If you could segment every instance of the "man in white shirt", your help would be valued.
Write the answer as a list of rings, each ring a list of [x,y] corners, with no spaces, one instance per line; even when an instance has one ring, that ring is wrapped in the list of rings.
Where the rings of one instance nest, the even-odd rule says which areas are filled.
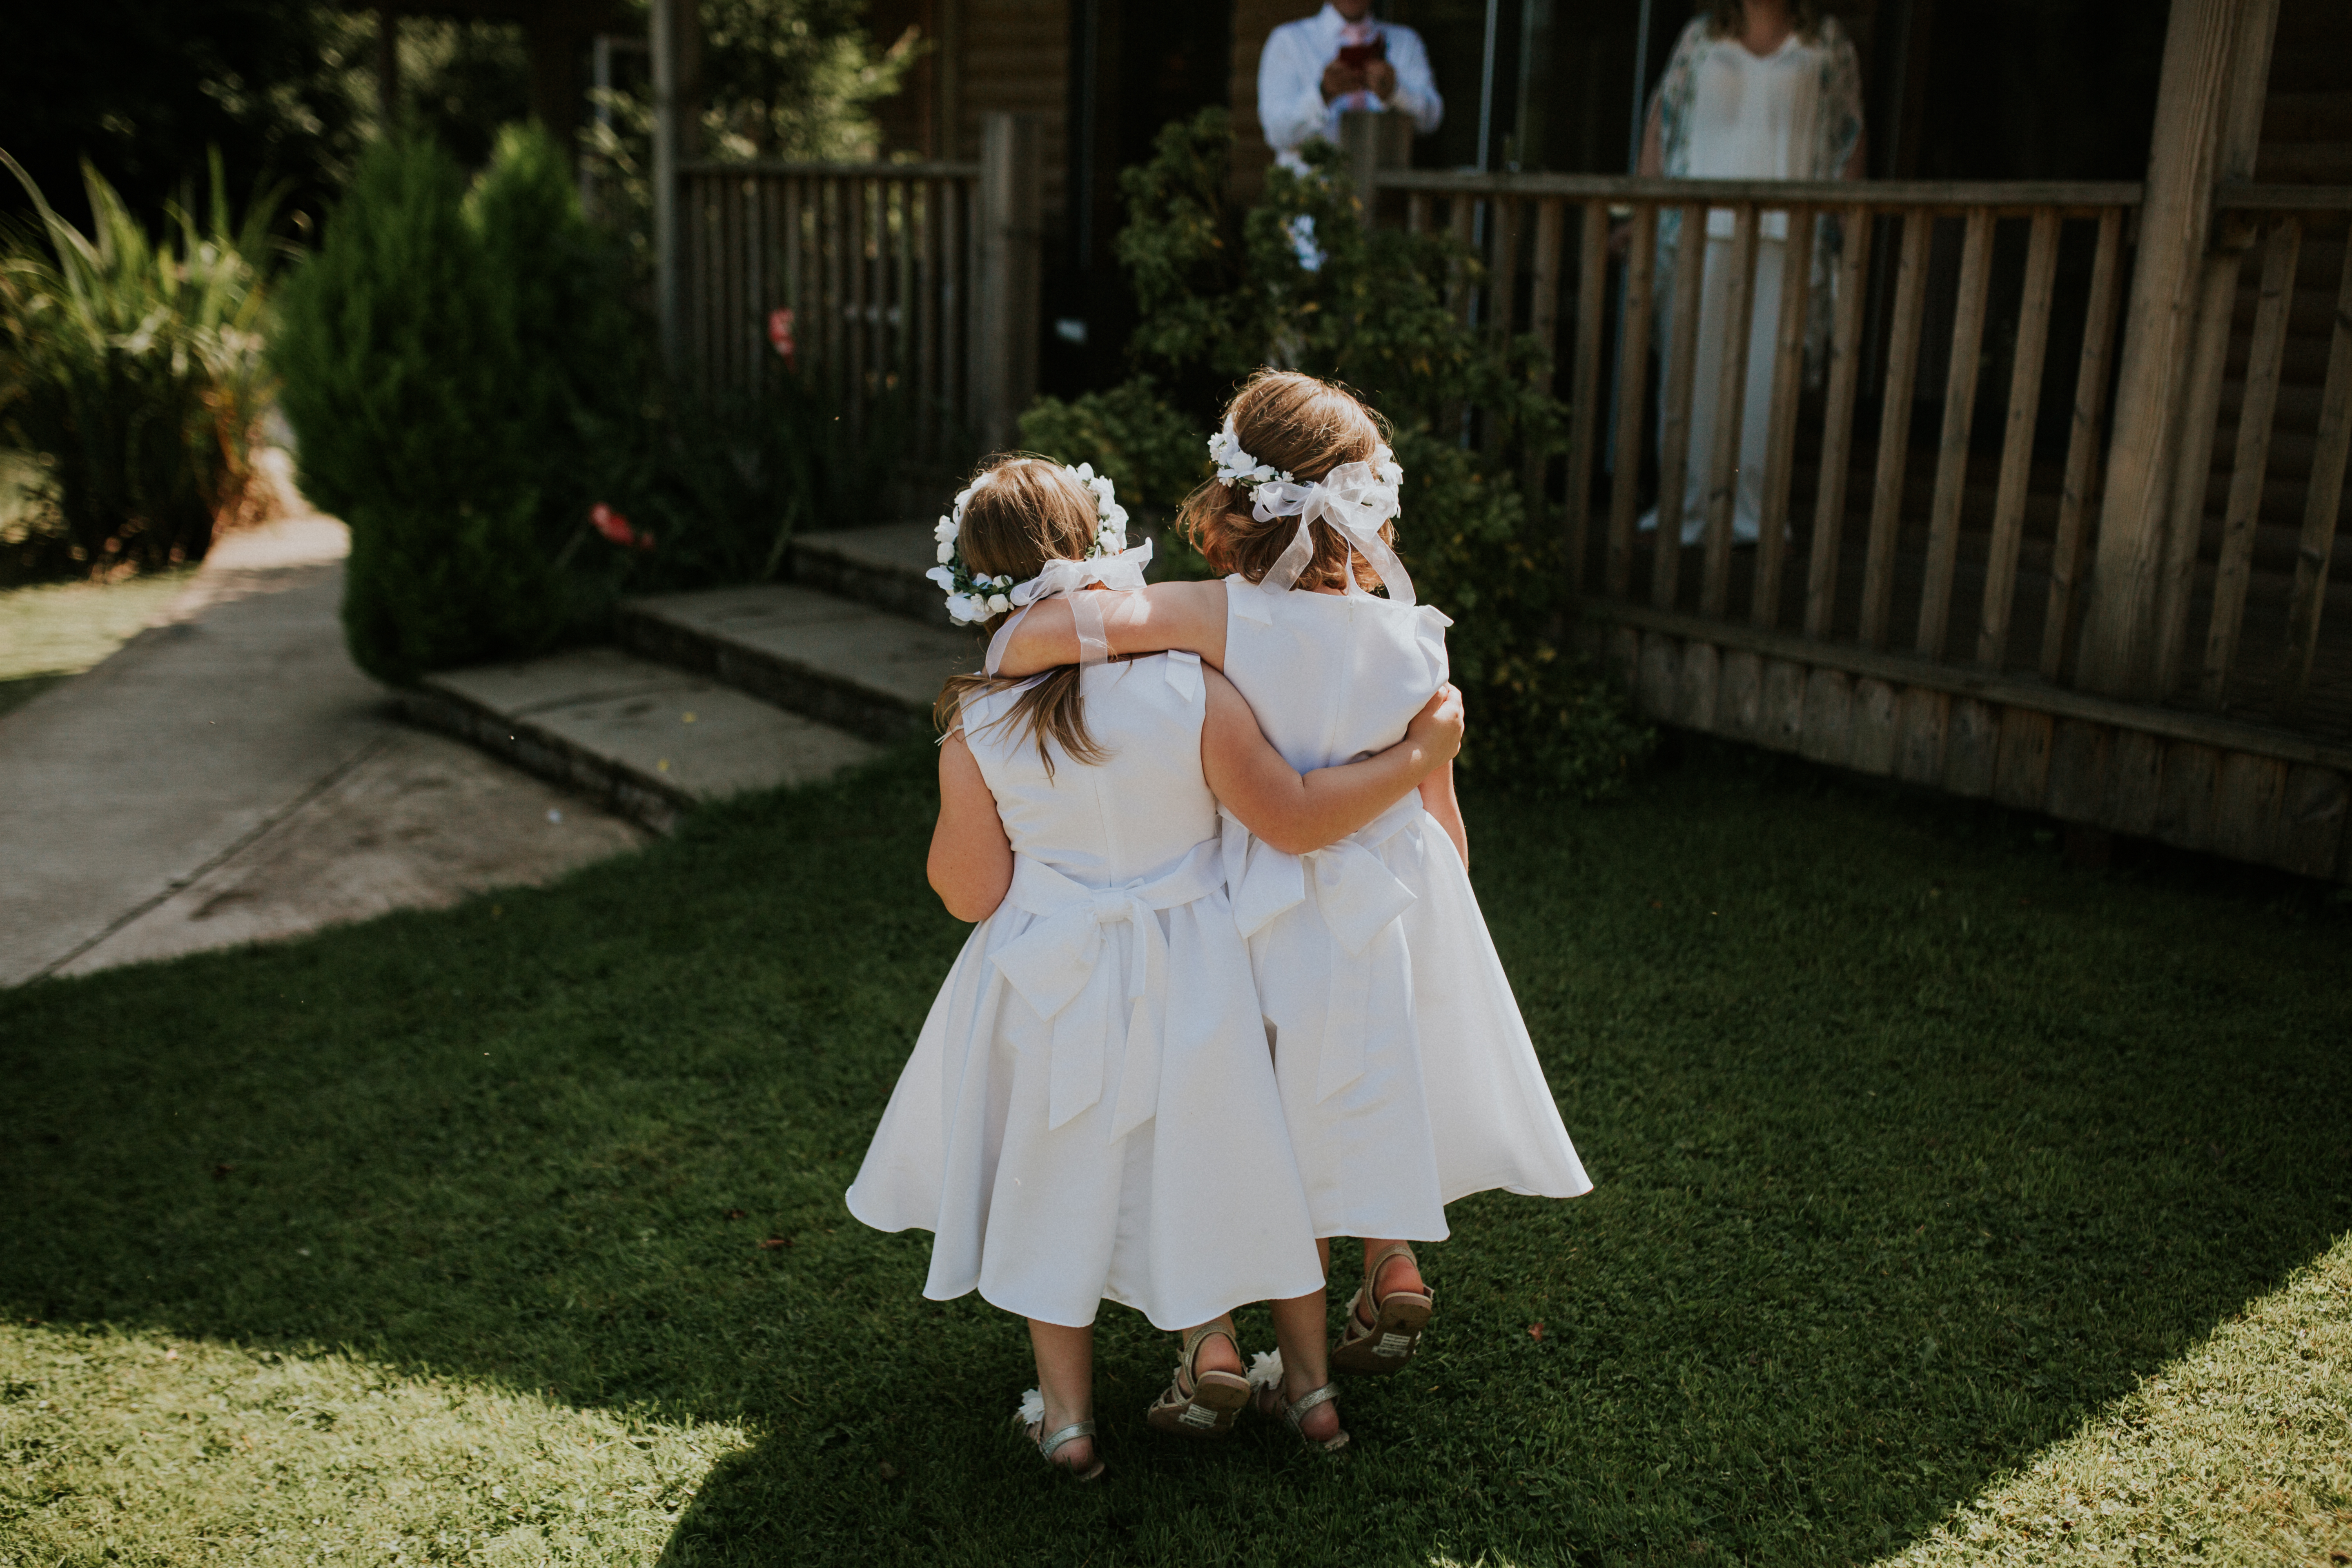
[[[1338,141],[1341,113],[1349,109],[1394,110],[1410,115],[1422,134],[1437,130],[1444,111],[1421,38],[1412,28],[1372,20],[1370,0],[1328,0],[1317,16],[1276,26],[1263,47],[1258,76],[1258,111],[1266,139],[1285,168],[1307,172],[1297,150],[1313,138]]]

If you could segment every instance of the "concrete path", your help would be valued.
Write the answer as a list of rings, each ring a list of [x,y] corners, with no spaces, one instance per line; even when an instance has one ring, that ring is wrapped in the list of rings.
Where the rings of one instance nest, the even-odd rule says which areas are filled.
[[[347,535],[340,523],[309,516],[226,538],[163,619],[104,662],[0,718],[0,984],[305,931],[402,907],[438,907],[490,886],[537,881],[645,841],[645,830],[451,741],[401,723],[385,691],[349,664],[337,616]]]

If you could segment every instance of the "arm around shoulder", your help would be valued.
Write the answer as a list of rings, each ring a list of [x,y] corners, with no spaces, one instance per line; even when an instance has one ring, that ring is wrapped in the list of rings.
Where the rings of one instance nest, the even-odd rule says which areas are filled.
[[[1202,740],[1202,773],[1221,803],[1255,836],[1276,849],[1296,854],[1318,849],[1368,825],[1449,760],[1458,749],[1463,731],[1460,696],[1449,687],[1441,689],[1414,719],[1404,739],[1382,752],[1356,763],[1298,774],[1266,741],[1244,699],[1220,673],[1207,671],[1208,695]]]
[[[1088,591],[1087,596],[1100,602],[1106,637],[1113,655],[1137,655],[1173,650],[1195,653],[1212,667],[1222,667],[1225,650],[1225,588],[1222,581],[1158,583],[1137,592]],[[1079,661],[1081,656],[1075,602],[1068,596],[1045,600],[1031,607],[1009,640],[997,671],[1004,676],[1024,677]]]

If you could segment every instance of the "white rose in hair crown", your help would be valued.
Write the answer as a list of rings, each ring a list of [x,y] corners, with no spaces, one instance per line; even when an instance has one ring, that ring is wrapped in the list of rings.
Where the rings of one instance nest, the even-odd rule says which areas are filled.
[[[1045,588],[1050,579],[1069,575],[1053,568],[1081,563],[1047,562],[1047,573],[1017,585],[1012,576],[975,574],[960,552],[960,534],[966,507],[971,497],[990,482],[991,474],[985,472],[954,498],[950,514],[940,516],[934,529],[938,564],[925,574],[945,592],[947,611],[957,625],[975,625],[1066,588]],[[1150,542],[1130,552],[1126,541],[1127,510],[1116,502],[1114,481],[1107,475],[1096,475],[1088,463],[1064,469],[1094,497],[1097,528],[1085,562],[1116,563],[1113,569],[1121,579],[1130,574],[1118,568],[1132,563],[1133,586],[1141,586],[1141,567],[1150,560]],[[1111,586],[1131,585],[1090,576]]]

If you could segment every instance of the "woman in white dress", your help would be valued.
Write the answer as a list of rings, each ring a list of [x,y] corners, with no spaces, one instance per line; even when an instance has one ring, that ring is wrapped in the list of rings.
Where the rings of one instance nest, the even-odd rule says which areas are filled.
[[[1183,653],[1105,664],[1099,642],[1076,662],[1030,681],[960,677],[940,700],[948,722],[929,877],[952,913],[979,922],[940,991],[846,1199],[853,1215],[877,1228],[935,1233],[926,1296],[944,1300],[977,1289],[989,1302],[1028,1319],[1040,1376],[1020,1415],[1047,1459],[1089,1479],[1101,1472],[1090,1420],[1091,1324],[1100,1300],[1122,1301],[1185,1337],[1175,1384],[1149,1414],[1153,1426],[1193,1436],[1222,1435],[1249,1394],[1229,1311],[1248,1301],[1320,1289],[1321,1272],[1305,1194],[1283,1121],[1248,957],[1225,896],[1218,801],[1270,840],[1307,850],[1362,826],[1454,752],[1461,732],[1459,700],[1440,692],[1379,757],[1302,778],[1273,751],[1231,684]],[[1015,619],[1008,612],[1092,580],[1139,586],[1149,544],[1127,552],[1108,485],[1038,459],[1013,458],[983,471],[942,525],[943,575],[964,618]]]
[[[1637,172],[1643,175],[1706,179],[1854,180],[1862,175],[1864,156],[1859,66],[1854,47],[1834,18],[1821,16],[1814,0],[1714,0],[1683,32],[1651,104]],[[1685,545],[1701,540],[1718,421],[1736,412],[1740,423],[1732,537],[1744,543],[1759,539],[1789,214],[1768,212],[1759,215],[1744,398],[1737,412],[1717,407],[1732,277],[1729,264],[1735,215],[1727,208],[1707,213],[1681,536]],[[1682,264],[1681,214],[1671,209],[1660,215],[1657,324],[1662,353],[1681,324],[1670,320],[1673,268]],[[1822,219],[1813,253],[1807,340],[1813,349],[1826,331],[1836,236]],[[1642,517],[1640,528],[1651,531],[1671,506],[1662,490],[1659,507]],[[1665,390],[1659,385],[1659,417],[1664,422]]]
[[[1224,847],[1235,918],[1245,935],[1274,1049],[1281,1108],[1320,1243],[1347,1235],[1363,1241],[1365,1272],[1331,1365],[1345,1373],[1393,1373],[1411,1361],[1434,1305],[1410,1242],[1445,1238],[1447,1203],[1485,1189],[1564,1199],[1591,1189],[1550,1093],[1467,878],[1468,846],[1448,767],[1346,840],[1301,857],[1229,809]],[[1371,413],[1344,390],[1294,372],[1262,371],[1238,393],[1211,448],[1220,476],[1186,503],[1185,525],[1213,564],[1233,574],[1220,583],[1162,583],[1088,611],[1094,594],[1042,607],[1008,644],[1005,669],[1040,668],[1072,656],[1083,615],[1103,615],[1110,647],[1124,652],[1182,648],[1223,669],[1291,768],[1330,767],[1389,746],[1447,676],[1444,615],[1415,603],[1412,582],[1391,547],[1400,476]],[[1328,1321],[1322,1291],[1272,1302],[1280,1356],[1264,1402],[1279,1410],[1322,1382]]]

